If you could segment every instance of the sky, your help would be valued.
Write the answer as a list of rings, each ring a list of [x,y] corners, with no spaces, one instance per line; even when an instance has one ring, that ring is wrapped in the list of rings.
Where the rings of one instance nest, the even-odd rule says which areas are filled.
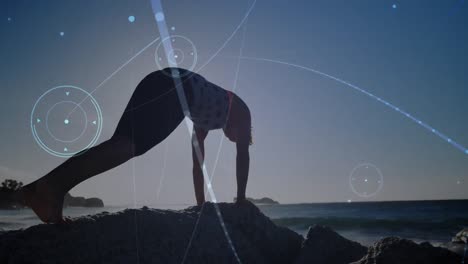
[[[364,0],[358,1],[316,0],[312,1],[248,0],[244,1],[188,0],[166,1],[162,2],[169,33],[183,40],[176,45],[186,56],[185,64],[212,82],[237,93],[251,109],[254,143],[250,149],[250,169],[247,196],[272,198],[284,203],[440,199],[468,199],[468,193],[468,132],[467,114],[468,84],[467,7],[463,0],[427,1]],[[46,152],[32,132],[31,123],[37,118],[35,111],[50,112],[51,118],[46,120],[50,133],[39,127],[44,138],[50,135],[69,139],[78,138],[77,144],[83,148],[89,143],[98,144],[111,136],[136,85],[148,74],[163,67],[155,62],[159,33],[149,0],[48,1],[0,0],[0,99],[0,180],[11,178],[28,183],[40,178],[66,159]],[[194,204],[190,135],[185,123],[181,124],[166,140],[145,154],[80,184],[70,191],[73,195],[101,197],[107,205],[149,205]],[[220,129],[209,132],[206,144],[206,163],[218,201],[231,201],[236,193],[235,166],[235,144],[224,138]],[[73,103],[88,91],[103,113],[99,115],[89,98],[73,118],[83,119],[69,130],[53,115],[59,115],[74,103],[60,104],[60,95],[52,95],[49,89],[70,84],[83,90],[73,90]],[[46,146],[62,150],[63,142],[50,138],[43,141]],[[101,133],[90,122],[102,120]],[[87,121],[91,130],[82,129]],[[196,52],[196,61],[188,54]]]

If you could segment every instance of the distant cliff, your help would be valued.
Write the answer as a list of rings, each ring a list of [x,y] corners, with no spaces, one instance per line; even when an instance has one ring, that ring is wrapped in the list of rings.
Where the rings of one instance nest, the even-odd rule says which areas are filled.
[[[15,180],[9,179],[5,179],[0,185],[0,209],[14,209],[25,208],[18,202],[20,201],[16,201],[15,197],[13,194],[23,186],[23,183]]]
[[[258,205],[263,204],[279,204],[279,202],[267,197],[265,197],[257,199],[249,197],[246,198],[246,199],[251,202]],[[234,198],[234,203],[236,200],[236,198]]]
[[[63,206],[66,207],[70,206],[71,207],[104,207],[104,204],[102,200],[98,198],[93,198],[77,197],[73,197],[71,194],[67,193],[64,198],[64,202]]]
[[[16,180],[7,179],[1,183],[0,188],[0,209],[17,209],[26,208],[16,198],[14,194],[17,191],[23,186],[23,182],[14,181]],[[101,199],[97,198],[74,197],[68,193],[64,196],[64,207],[102,207],[105,205]]]

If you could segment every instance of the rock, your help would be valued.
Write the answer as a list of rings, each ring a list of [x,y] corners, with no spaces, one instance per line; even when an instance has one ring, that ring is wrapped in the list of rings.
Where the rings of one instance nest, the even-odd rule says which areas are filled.
[[[451,242],[445,243],[444,242],[443,247],[445,247],[451,251],[463,256],[463,255],[467,256],[465,260],[468,260],[468,257],[466,253],[468,245],[467,240],[468,242],[468,228],[464,228],[459,232],[452,238]]]
[[[430,243],[426,242],[418,244],[410,240],[394,237],[387,237],[377,242],[369,248],[367,255],[357,262],[353,262],[353,264],[392,264],[396,263],[403,264],[431,264],[462,263],[462,256],[459,255],[444,248],[432,246]]]
[[[468,228],[465,228],[459,232],[452,238],[452,242],[455,243],[464,244],[468,244]]]
[[[449,243],[442,244],[442,247],[446,248],[451,251],[461,256],[466,256],[464,261],[468,261],[468,256],[466,252],[468,248],[467,249],[468,245],[466,244],[462,244],[458,243],[448,242]]]
[[[360,259],[366,254],[367,248],[356,242],[351,241],[341,236],[328,227],[317,225],[315,225],[309,228],[306,238],[303,243],[300,255],[294,264],[312,263],[317,264],[336,264],[349,263]]]
[[[152,263],[186,263],[237,263],[236,258],[226,237],[213,203],[206,203],[203,207],[197,206],[178,211],[146,208],[142,209],[128,209],[115,213],[103,213],[73,219],[72,223],[64,225],[41,224],[27,229],[0,233],[0,263]],[[254,205],[248,202],[240,205],[227,203],[218,204],[227,231],[238,256],[243,263],[291,263],[298,256],[303,237],[286,228],[277,226]]]

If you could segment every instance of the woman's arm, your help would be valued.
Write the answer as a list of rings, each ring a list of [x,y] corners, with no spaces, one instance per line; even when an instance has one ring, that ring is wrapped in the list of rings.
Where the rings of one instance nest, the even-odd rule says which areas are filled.
[[[192,135],[192,148],[193,170],[193,178],[194,184],[195,194],[197,205],[201,205],[205,202],[204,191],[204,181],[202,167],[199,165],[204,163],[204,141],[208,133],[208,131],[198,128],[194,127]],[[197,155],[196,146],[197,144],[195,139],[198,139],[198,146],[200,150],[203,159],[199,162]]]
[[[249,150],[250,134],[248,133],[243,133],[237,138],[236,145],[237,150],[236,163],[236,167],[237,189],[237,202],[243,202],[246,198],[246,189],[248,178],[250,158],[249,154]]]

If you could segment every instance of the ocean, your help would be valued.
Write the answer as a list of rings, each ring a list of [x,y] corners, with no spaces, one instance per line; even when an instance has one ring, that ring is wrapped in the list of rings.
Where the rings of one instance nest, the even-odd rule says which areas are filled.
[[[411,239],[417,242],[428,241],[435,245],[440,245],[450,241],[453,236],[464,227],[468,227],[468,200],[442,200],[438,201],[414,201],[378,202],[325,203],[291,204],[277,205],[258,205],[261,211],[279,225],[287,227],[305,236],[307,232],[308,227],[314,224],[328,225],[343,236],[347,238],[368,246],[381,238],[389,236],[396,236]],[[41,223],[29,208],[19,210],[0,210],[0,230],[11,230],[29,227]],[[129,207],[109,207],[91,208],[70,207],[64,209],[64,215],[74,217],[98,213],[103,211],[112,212],[119,211]],[[178,210],[188,207],[188,205],[149,205],[149,207]]]

